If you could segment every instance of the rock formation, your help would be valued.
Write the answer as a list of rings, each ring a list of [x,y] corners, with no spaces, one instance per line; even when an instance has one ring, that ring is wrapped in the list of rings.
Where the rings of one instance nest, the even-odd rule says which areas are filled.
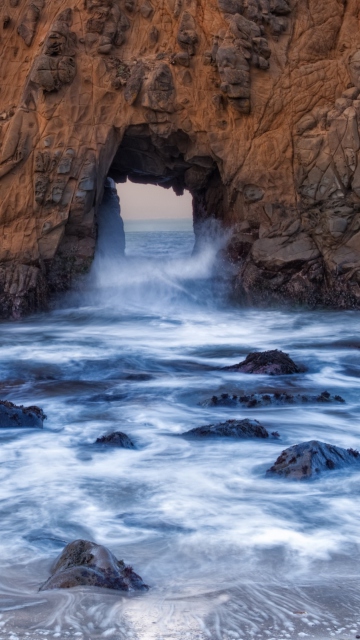
[[[289,375],[299,373],[300,369],[289,356],[289,355],[279,350],[276,349],[263,352],[253,352],[248,355],[245,360],[238,364],[226,367],[227,370],[250,374],[284,375]]]
[[[125,433],[121,432],[114,432],[107,435],[102,436],[96,439],[95,444],[104,445],[121,448],[129,449],[133,449],[136,447],[132,441]]]
[[[317,395],[311,395],[304,393],[299,393],[295,394],[288,392],[274,391],[276,392],[244,394],[246,393],[235,394],[223,393],[218,396],[215,395],[201,403],[202,406],[209,407],[236,407],[240,406],[248,408],[289,405],[312,403],[345,403],[345,400],[339,395],[331,395],[329,392],[325,391]]]
[[[124,591],[147,590],[148,588],[130,566],[126,566],[122,560],[118,561],[116,557],[105,547],[86,540],[76,540],[66,546],[56,561],[52,569],[50,578],[41,586],[40,590],[64,589],[80,586],[92,586]]]
[[[274,464],[267,472],[267,476],[278,476],[293,480],[304,480],[318,477],[321,473],[343,468],[354,465],[359,465],[360,461],[360,455],[358,451],[353,449],[346,449],[314,440],[294,445],[283,451]]]
[[[120,212],[120,206],[119,199],[113,180],[107,179],[104,186],[104,194],[97,216],[97,237],[96,256],[95,261],[107,261],[107,269],[109,264],[114,264],[115,270],[118,264],[121,270],[122,264],[122,260],[125,255],[125,247],[126,243],[125,238],[124,224]]]
[[[9,401],[0,401],[0,428],[43,428],[43,422],[46,418],[46,416],[41,408],[34,406],[25,407],[21,405],[18,406]]]
[[[69,288],[75,277],[89,269],[96,243],[96,221],[107,175],[119,183],[127,180],[158,184],[181,193],[186,188],[193,194],[194,226],[198,241],[206,234],[206,224],[215,219],[221,229],[232,229],[226,255],[234,265],[234,296],[254,302],[295,302],[346,307],[360,306],[360,55],[359,0],[128,0],[67,0],[60,4],[43,0],[1,0],[0,142],[0,315],[13,317],[45,305],[49,294]]]
[[[265,428],[256,420],[242,419],[244,420],[228,420],[225,422],[212,425],[207,425],[194,428],[184,433],[183,436],[195,438],[214,437],[224,437],[240,439],[251,438],[260,438],[265,439],[269,437],[269,434]]]

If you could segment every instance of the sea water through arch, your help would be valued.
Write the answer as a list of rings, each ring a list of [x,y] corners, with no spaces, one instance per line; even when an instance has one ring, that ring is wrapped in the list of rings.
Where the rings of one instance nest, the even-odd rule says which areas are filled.
[[[230,307],[214,285],[216,246],[210,245],[194,256],[192,228],[127,233],[127,258],[98,262],[84,293],[71,296],[50,312],[14,324],[2,323],[0,350],[1,396],[17,403],[40,405],[48,416],[44,430],[1,430],[0,471],[2,481],[0,563],[0,637],[162,640],[166,638],[212,639],[249,638],[352,637],[358,627],[359,590],[358,527],[360,473],[340,471],[311,483],[273,482],[264,475],[284,447],[313,438],[345,447],[359,448],[360,347],[357,312],[287,311]],[[103,544],[134,567],[150,587],[148,594],[132,597],[89,589],[38,593],[38,587],[48,578],[50,565],[66,543],[79,537]],[[347,401],[340,405],[314,404],[247,408],[211,407],[204,402],[215,394],[286,390],[292,393],[337,392]],[[180,434],[190,428],[237,417],[256,419],[270,431],[280,432],[279,441],[187,441]],[[222,368],[240,361],[251,351],[280,348],[305,367],[304,373],[280,378],[239,374]],[[136,450],[94,449],[95,438],[116,429],[126,432],[136,444]]]

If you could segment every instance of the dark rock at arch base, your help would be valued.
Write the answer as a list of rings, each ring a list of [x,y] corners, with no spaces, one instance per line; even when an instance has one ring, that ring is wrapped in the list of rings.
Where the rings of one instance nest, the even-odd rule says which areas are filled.
[[[296,373],[300,373],[301,370],[299,366],[295,364],[288,354],[276,349],[263,352],[253,352],[248,355],[245,360],[236,365],[226,367],[227,370],[238,371],[243,373],[256,374],[281,375],[288,375]]]
[[[112,261],[117,260],[125,255],[125,239],[124,224],[121,216],[120,203],[115,183],[108,177],[104,186],[104,193],[102,201],[97,214],[97,244],[96,257],[113,259]]]
[[[132,567],[126,565],[122,560],[118,560],[106,547],[86,540],[76,540],[67,545],[56,561],[52,569],[50,578],[40,587],[40,591],[56,589],[65,589],[80,586],[90,586],[125,591],[148,590],[148,586],[144,584],[142,578],[133,571]]]
[[[0,428],[43,428],[43,422],[46,418],[46,416],[40,407],[34,406],[25,407],[21,405],[18,406],[8,401],[0,401]]]
[[[113,432],[113,433],[99,437],[96,441],[95,444],[105,445],[122,448],[131,449],[135,449],[135,445],[127,435],[122,432]]]
[[[252,438],[260,438],[265,439],[269,437],[269,434],[265,428],[256,420],[242,419],[244,420],[229,420],[225,422],[214,425],[208,425],[195,428],[184,433],[183,436],[194,438],[199,438],[224,437],[241,439]]]
[[[314,440],[294,445],[283,451],[274,464],[266,473],[267,476],[276,476],[294,480],[301,480],[310,479],[318,477],[321,473],[356,465],[360,468],[360,454],[357,450],[351,449],[346,449]]]

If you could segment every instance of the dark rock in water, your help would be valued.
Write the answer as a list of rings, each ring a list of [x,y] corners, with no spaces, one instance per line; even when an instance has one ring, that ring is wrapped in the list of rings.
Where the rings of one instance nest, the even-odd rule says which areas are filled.
[[[301,480],[319,477],[320,473],[346,467],[350,465],[358,464],[360,467],[360,453],[353,449],[345,449],[332,445],[313,440],[292,446],[284,450],[278,458],[273,466],[266,472],[267,476],[280,476],[288,479]]]
[[[202,402],[202,406],[211,407],[220,406],[231,407],[242,406],[248,408],[258,407],[273,405],[299,404],[304,403],[345,403],[345,400],[339,395],[332,395],[326,391],[317,395],[297,394],[293,394],[285,392],[244,394],[239,395],[224,393],[218,396],[213,396],[209,399]]]
[[[43,422],[46,418],[46,416],[42,410],[42,409],[36,406],[25,407],[21,405],[18,406],[8,401],[0,401],[0,428],[43,428]]]
[[[268,438],[269,434],[265,428],[256,420],[242,419],[244,420],[229,420],[225,422],[214,425],[208,425],[195,428],[182,434],[184,436],[201,438],[202,437],[214,437],[247,438]]]
[[[93,586],[124,591],[143,590],[148,589],[141,578],[133,571],[132,567],[126,565],[122,560],[118,561],[116,557],[105,547],[86,540],[76,540],[67,545],[56,561],[52,569],[50,578],[41,586],[40,591],[54,589],[61,589],[82,586]]]
[[[131,449],[135,449],[135,446],[129,437],[125,434],[121,432],[113,432],[113,433],[99,437],[94,444],[100,444],[122,448]]]
[[[287,354],[279,350],[270,350],[270,351],[250,353],[242,363],[225,368],[228,370],[238,371],[243,373],[256,374],[281,375],[287,375],[301,372],[300,369]]]
[[[117,402],[121,401],[126,400],[128,396],[127,395],[126,393],[104,393],[102,394],[97,394],[88,398],[88,401],[93,402]]]

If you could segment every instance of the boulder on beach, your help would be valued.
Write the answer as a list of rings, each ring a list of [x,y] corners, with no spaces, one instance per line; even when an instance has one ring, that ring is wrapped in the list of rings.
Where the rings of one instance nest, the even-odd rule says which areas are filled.
[[[351,449],[345,449],[329,444],[313,440],[306,442],[294,445],[284,450],[278,458],[275,463],[266,473],[267,476],[280,476],[288,479],[303,480],[318,477],[322,472],[326,472],[347,467],[351,465],[360,465],[360,454],[357,450]]]
[[[142,578],[133,571],[132,567],[128,566],[121,560],[120,561],[105,547],[86,540],[76,540],[66,546],[56,561],[52,569],[50,578],[40,587],[40,591],[55,589],[65,589],[80,586],[91,586],[124,591],[147,590],[148,586],[144,584]]]
[[[25,407],[21,405],[18,406],[9,401],[0,401],[0,428],[43,428],[43,422],[46,418],[46,416],[40,407],[34,406]]]
[[[228,420],[224,422],[213,425],[208,425],[194,428],[182,434],[183,436],[196,438],[209,437],[220,437],[239,438],[243,439],[248,438],[262,438],[264,439],[269,437],[269,432],[256,420],[244,419],[242,420]]]
[[[321,403],[345,403],[345,400],[339,395],[331,395],[328,391],[324,391],[317,395],[301,394],[295,394],[287,392],[256,393],[248,394],[241,393],[237,394],[222,393],[219,395],[215,395],[201,403],[202,406],[209,407],[235,407],[239,405],[248,408],[268,406],[273,405],[278,406],[290,404]]]
[[[238,364],[227,367],[225,369],[244,373],[255,374],[282,375],[288,375],[300,372],[300,369],[289,356],[289,355],[277,349],[263,352],[253,352],[248,355],[245,360]]]
[[[104,445],[128,449],[135,449],[135,445],[131,440],[125,433],[121,432],[114,432],[107,435],[102,436],[96,439],[95,445],[96,444]]]

